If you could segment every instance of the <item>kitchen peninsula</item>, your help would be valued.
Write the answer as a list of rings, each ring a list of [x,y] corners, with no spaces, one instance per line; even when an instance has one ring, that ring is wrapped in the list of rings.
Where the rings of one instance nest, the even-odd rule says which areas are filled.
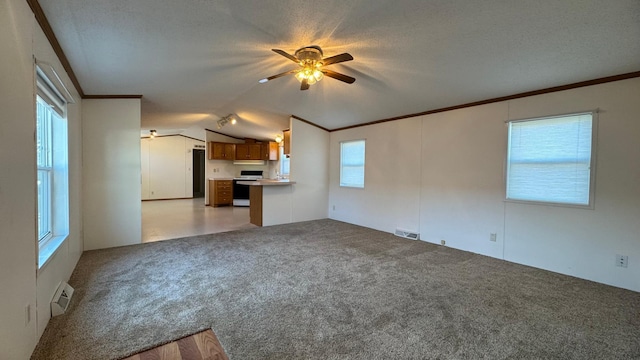
[[[256,181],[237,182],[242,185],[248,185],[250,188],[250,223],[259,226],[265,226],[290,223],[292,222],[292,186],[297,182],[288,180],[270,180],[265,179]]]

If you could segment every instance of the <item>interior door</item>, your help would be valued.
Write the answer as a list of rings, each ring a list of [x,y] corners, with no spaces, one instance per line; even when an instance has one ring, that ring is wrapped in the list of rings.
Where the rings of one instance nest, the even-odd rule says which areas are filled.
[[[205,151],[201,149],[193,149],[193,162],[192,166],[193,172],[193,197],[196,198],[205,197]]]

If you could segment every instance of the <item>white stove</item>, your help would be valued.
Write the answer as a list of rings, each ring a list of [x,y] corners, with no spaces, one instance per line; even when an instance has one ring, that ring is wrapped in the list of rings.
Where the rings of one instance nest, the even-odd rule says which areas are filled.
[[[239,181],[255,181],[263,179],[263,171],[255,170],[242,170],[240,176],[233,179],[233,206],[250,206],[249,193],[249,185],[238,184]]]

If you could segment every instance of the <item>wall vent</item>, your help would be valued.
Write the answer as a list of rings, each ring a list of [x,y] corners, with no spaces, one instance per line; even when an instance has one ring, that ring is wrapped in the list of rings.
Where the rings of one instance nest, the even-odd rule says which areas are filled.
[[[401,229],[396,229],[395,231],[395,235],[401,237],[402,237],[413,240],[418,240],[419,238],[419,233],[417,233]]]
[[[65,282],[61,282],[57,289],[52,301],[51,306],[52,316],[56,316],[64,314],[70,303],[74,290],[70,285]]]

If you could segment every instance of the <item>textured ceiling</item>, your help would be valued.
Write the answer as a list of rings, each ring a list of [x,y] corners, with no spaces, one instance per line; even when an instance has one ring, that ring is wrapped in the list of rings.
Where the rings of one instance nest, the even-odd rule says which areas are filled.
[[[250,1],[228,0],[39,0],[41,5],[85,93],[93,95],[143,94],[142,129],[183,129],[196,125],[215,129],[215,120],[229,113],[238,114],[239,125],[224,127],[221,132],[236,136],[266,138],[287,127],[289,114],[295,115],[330,129],[608,76],[640,70],[640,0],[539,0],[535,1],[403,0],[272,0]],[[257,82],[261,78],[294,68],[296,64],[270,51],[274,47],[293,53],[297,48],[311,44],[322,46],[326,57],[349,51],[356,60],[347,63],[331,65],[330,69],[355,77],[357,81],[351,85],[327,78],[303,92],[292,75],[261,84]]]

